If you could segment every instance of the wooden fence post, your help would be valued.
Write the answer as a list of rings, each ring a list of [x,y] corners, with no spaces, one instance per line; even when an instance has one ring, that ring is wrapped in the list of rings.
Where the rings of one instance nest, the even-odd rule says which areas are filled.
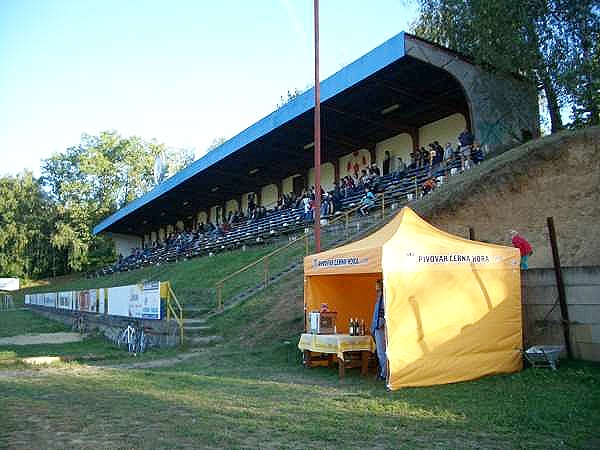
[[[558,289],[559,299],[565,344],[569,359],[573,357],[570,342],[569,318],[566,300],[566,292],[563,280],[561,267],[553,219],[553,217],[548,217],[547,221],[554,265],[555,275]]]

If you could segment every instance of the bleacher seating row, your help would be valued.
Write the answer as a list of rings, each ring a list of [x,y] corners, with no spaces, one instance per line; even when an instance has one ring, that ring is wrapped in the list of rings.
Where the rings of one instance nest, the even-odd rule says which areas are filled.
[[[269,212],[266,217],[256,220],[247,220],[232,225],[231,229],[224,233],[217,230],[204,234],[182,233],[168,245],[163,244],[153,248],[149,248],[121,259],[113,265],[107,266],[90,275],[101,276],[113,273],[134,270],[142,267],[202,256],[246,246],[262,244],[273,238],[301,230],[308,225],[303,210],[289,208]],[[409,199],[417,195],[425,181],[430,177],[437,178],[448,174],[452,168],[460,168],[460,161],[455,161],[446,168],[441,168],[431,172],[428,166],[410,169],[400,176],[396,174],[389,174],[376,178],[373,184],[374,191],[384,194],[377,197],[376,207],[380,206],[382,201],[388,204],[394,201]],[[347,211],[359,205],[365,189],[358,186],[340,200],[340,211]]]

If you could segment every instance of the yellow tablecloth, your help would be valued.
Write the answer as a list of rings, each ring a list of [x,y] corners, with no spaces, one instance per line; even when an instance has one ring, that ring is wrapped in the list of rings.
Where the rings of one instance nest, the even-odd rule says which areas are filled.
[[[370,335],[362,336],[351,336],[347,334],[339,334],[321,335],[305,333],[301,335],[298,347],[301,351],[307,350],[315,352],[337,354],[338,358],[343,359],[343,353],[349,351],[369,351],[374,353],[376,348],[374,341]]]

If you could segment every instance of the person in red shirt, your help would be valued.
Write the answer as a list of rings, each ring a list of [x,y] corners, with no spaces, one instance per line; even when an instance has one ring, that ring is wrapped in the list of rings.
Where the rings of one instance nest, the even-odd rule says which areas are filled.
[[[521,258],[521,262],[520,266],[522,270],[528,270],[528,258],[533,252],[532,248],[529,242],[523,237],[515,230],[511,230],[511,234],[512,238],[511,241],[514,247],[518,248],[520,250]]]

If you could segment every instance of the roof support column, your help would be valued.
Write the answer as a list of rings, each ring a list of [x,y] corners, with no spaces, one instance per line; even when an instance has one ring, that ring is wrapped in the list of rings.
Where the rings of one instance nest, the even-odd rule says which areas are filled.
[[[369,166],[370,166],[377,161],[376,150],[375,145],[372,145],[374,146],[368,148],[368,149],[370,153],[370,162]]]
[[[409,134],[411,137],[413,145],[413,151],[417,151],[420,147],[419,134],[418,128],[411,128],[409,132]]]
[[[255,192],[256,198],[256,206],[262,206],[262,188],[257,189],[257,192]]]
[[[334,182],[338,184],[339,185],[340,178],[340,174],[339,159],[335,159],[327,161],[329,162],[333,165],[334,169]]]

